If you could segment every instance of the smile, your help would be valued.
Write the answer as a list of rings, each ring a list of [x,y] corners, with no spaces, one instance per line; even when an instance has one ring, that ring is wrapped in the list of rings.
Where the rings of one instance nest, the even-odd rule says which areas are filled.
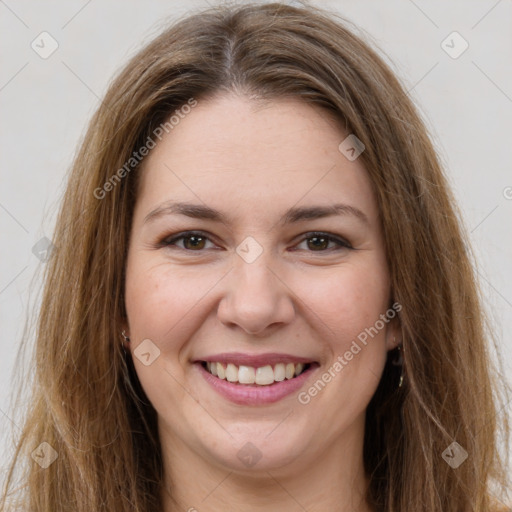
[[[193,368],[207,385],[207,387],[223,398],[238,405],[251,406],[262,406],[276,402],[286,397],[297,393],[320,367],[317,362],[303,358],[280,354],[267,354],[259,356],[251,356],[243,354],[220,354],[211,357],[207,360],[194,360]]]
[[[279,382],[292,379],[300,375],[310,367],[310,363],[278,363],[273,366],[268,365],[257,367],[242,365],[238,366],[232,363],[224,364],[217,362],[210,362],[203,361],[201,364],[208,372],[220,379],[233,383],[237,383],[246,385],[267,386]]]

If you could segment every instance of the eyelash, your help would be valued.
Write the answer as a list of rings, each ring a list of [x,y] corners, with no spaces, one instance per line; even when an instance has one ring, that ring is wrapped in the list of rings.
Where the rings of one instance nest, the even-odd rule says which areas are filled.
[[[200,249],[196,251],[179,247],[176,246],[176,242],[182,239],[189,238],[195,236],[204,238],[211,242],[210,238],[207,233],[200,231],[188,231],[179,233],[175,236],[170,237],[166,237],[160,241],[156,246],[160,248],[165,247],[169,248],[173,246],[183,251],[192,253],[195,252],[204,252],[205,249]],[[327,239],[330,242],[334,242],[338,244],[338,248],[334,250],[348,249],[352,250],[353,248],[348,242],[341,238],[324,232],[307,232],[301,242],[302,242],[311,238],[319,237]],[[318,251],[307,251],[310,252],[319,252],[328,253],[332,252],[332,248]]]

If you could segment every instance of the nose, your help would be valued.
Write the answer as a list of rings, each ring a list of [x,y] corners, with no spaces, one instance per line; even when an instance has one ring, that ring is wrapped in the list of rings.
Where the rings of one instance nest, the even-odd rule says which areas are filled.
[[[217,314],[221,322],[231,328],[236,326],[253,335],[263,335],[271,329],[279,325],[283,326],[291,322],[295,314],[293,294],[288,285],[278,272],[269,266],[270,260],[265,257],[265,251],[257,260],[249,263],[236,255],[233,269],[229,274],[226,284],[227,290],[219,305]]]

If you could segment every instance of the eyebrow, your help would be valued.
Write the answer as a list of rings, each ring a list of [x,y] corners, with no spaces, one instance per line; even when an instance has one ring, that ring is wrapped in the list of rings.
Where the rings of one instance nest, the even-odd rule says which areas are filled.
[[[370,225],[367,215],[359,209],[353,206],[341,203],[330,205],[323,205],[303,207],[293,207],[285,212],[280,222],[282,226],[308,220],[313,220],[333,216],[352,216],[367,225]],[[182,215],[196,219],[202,219],[229,224],[229,218],[223,213],[205,205],[182,202],[177,202],[169,201],[160,205],[149,213],[144,220],[144,224],[150,222],[167,215]]]

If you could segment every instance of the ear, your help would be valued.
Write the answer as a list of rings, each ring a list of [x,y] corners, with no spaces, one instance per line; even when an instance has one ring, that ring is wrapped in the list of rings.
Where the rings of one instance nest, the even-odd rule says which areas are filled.
[[[402,334],[400,322],[397,316],[389,321],[386,331],[386,347],[388,351],[396,349],[402,342]]]
[[[124,338],[123,333],[123,331],[128,338],[130,337],[129,325],[128,324],[127,318],[119,318],[118,322],[117,322],[119,333],[118,331],[119,338],[125,349],[129,350],[130,346],[130,343],[126,340]]]

